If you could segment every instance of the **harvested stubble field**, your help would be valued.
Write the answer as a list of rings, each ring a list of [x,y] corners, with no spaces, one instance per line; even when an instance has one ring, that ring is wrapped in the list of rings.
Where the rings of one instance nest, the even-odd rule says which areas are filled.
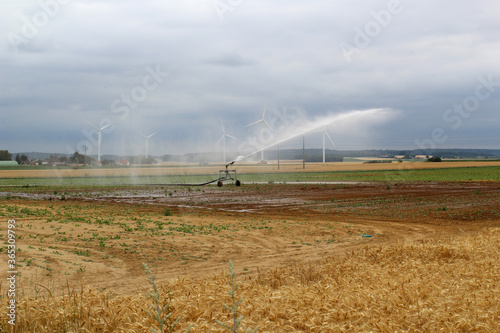
[[[177,331],[184,331],[191,323],[193,332],[225,331],[215,320],[230,322],[230,314],[222,305],[230,303],[227,269],[229,258],[236,264],[237,298],[244,298],[239,310],[243,317],[243,327],[259,327],[260,332],[385,332],[408,331],[488,332],[497,331],[500,314],[500,182],[403,182],[399,183],[329,184],[256,184],[239,187],[85,186],[1,188],[0,210],[3,220],[15,218],[18,226],[18,301],[17,324],[14,331],[3,314],[0,320],[3,330],[22,332],[148,332],[158,325],[145,310],[151,310],[150,284],[142,263],[149,264],[161,291],[160,301],[166,303],[170,291],[172,318],[181,317]],[[7,302],[5,286],[2,282],[2,304]],[[2,223],[0,230],[3,239],[7,227]]]

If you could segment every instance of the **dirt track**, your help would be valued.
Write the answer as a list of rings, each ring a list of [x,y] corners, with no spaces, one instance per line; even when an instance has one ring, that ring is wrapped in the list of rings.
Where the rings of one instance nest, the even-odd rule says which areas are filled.
[[[113,189],[89,188],[83,191],[75,187],[62,194],[47,188],[24,189],[10,189],[0,194],[3,213],[9,218],[15,218],[22,238],[17,241],[23,252],[22,272],[24,281],[63,284],[67,281],[120,292],[131,292],[146,281],[141,263],[146,262],[152,267],[160,281],[180,277],[201,277],[226,270],[228,260],[232,258],[240,274],[251,276],[260,270],[302,261],[316,261],[332,255],[341,255],[363,247],[433,237],[447,237],[500,224],[500,183],[473,183],[397,184],[390,187],[384,184],[330,185],[247,185],[240,187],[166,188],[155,186],[148,186]],[[165,216],[167,206],[173,215]]]

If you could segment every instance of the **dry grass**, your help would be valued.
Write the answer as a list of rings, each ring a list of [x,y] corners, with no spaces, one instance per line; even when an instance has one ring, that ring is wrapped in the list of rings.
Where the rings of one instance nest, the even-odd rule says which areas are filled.
[[[366,249],[342,258],[329,258],[320,264],[306,264],[277,268],[239,282],[238,297],[245,298],[237,310],[243,317],[243,327],[258,327],[261,332],[449,332],[497,332],[500,319],[500,228],[492,228],[476,234],[466,235],[447,240],[430,240]],[[151,306],[151,299],[144,288],[140,288],[134,296],[115,295],[82,288],[76,291],[66,286],[64,296],[55,296],[56,292],[40,291],[36,297],[29,297],[19,300],[17,324],[13,331],[4,314],[0,319],[2,329],[7,332],[147,332],[156,324],[146,312]],[[174,317],[182,316],[178,331],[183,331],[192,323],[192,332],[218,332],[223,330],[214,320],[230,321],[230,315],[222,305],[232,303],[227,291],[228,278],[225,273],[209,278],[198,280],[180,280],[160,286],[160,292],[173,291],[170,307]],[[6,304],[6,292],[2,290],[2,309]],[[147,275],[143,278],[147,286]]]

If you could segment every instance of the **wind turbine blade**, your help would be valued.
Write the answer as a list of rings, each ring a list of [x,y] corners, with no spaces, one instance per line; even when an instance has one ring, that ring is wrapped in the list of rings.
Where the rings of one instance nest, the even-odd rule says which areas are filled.
[[[266,119],[265,118],[267,103],[267,101],[264,107],[263,113],[263,117],[262,120]]]
[[[145,135],[141,132],[137,130],[136,130],[139,134],[145,138],[147,138],[146,135]]]
[[[228,134],[226,134],[226,136],[239,141],[240,140],[235,137]]]
[[[86,120],[84,121],[86,122],[92,126],[96,129],[99,130],[99,128],[93,124]]]
[[[269,124],[266,120],[263,120],[264,124],[273,132],[274,132],[274,130]]]
[[[226,135],[227,134],[223,134],[219,140],[217,141],[216,145],[217,145],[223,140]]]
[[[245,126],[243,127],[249,127],[256,124],[260,123],[264,120],[260,119],[262,120],[259,120]]]
[[[220,120],[221,124],[223,133],[225,134],[225,131],[224,126],[221,118]]]
[[[324,131],[326,132],[324,132],[329,139],[335,148],[335,146],[336,146],[334,142],[326,130]]]
[[[105,126],[97,130],[99,130],[99,131],[104,129],[107,128],[113,124],[109,124]]]
[[[155,132],[146,137],[147,138],[149,139],[151,137],[158,133],[160,131],[156,131],[158,132]]]

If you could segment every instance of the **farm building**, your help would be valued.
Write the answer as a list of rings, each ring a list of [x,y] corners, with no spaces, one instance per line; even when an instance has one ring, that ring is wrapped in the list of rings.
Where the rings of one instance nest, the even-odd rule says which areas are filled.
[[[18,166],[18,162],[16,161],[0,161],[0,166]]]

